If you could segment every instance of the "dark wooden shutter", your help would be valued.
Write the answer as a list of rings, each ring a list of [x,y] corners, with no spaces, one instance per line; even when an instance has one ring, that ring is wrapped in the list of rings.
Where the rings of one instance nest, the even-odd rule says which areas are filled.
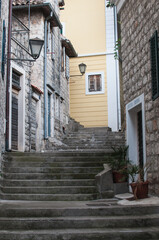
[[[31,148],[32,150],[36,150],[36,131],[37,127],[36,114],[36,104],[37,104],[35,100],[32,98],[31,111]]]
[[[151,54],[151,68],[152,84],[152,99],[155,100],[159,95],[159,61],[158,44],[158,34],[156,30],[153,36],[152,36],[150,40]]]
[[[0,18],[1,16],[1,0],[0,1]]]
[[[48,92],[48,135],[50,138],[51,134],[51,96]]]
[[[12,74],[12,87],[18,90],[21,90],[20,83],[20,75],[13,71]]]
[[[12,98],[12,149],[17,150],[18,150],[18,99],[17,95],[14,95],[13,93]]]

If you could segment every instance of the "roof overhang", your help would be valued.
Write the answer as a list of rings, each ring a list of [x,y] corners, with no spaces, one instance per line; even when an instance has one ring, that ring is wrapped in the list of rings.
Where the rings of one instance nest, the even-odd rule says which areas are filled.
[[[42,3],[40,4],[31,4],[30,7],[31,10],[42,10],[45,16],[46,17],[50,16],[51,12],[52,14],[52,15],[50,19],[49,18],[49,22],[53,25],[51,26],[58,27],[61,29],[62,29],[62,25],[57,14],[53,8],[50,3]],[[12,7],[13,11],[16,10],[28,9],[28,4],[22,5],[16,5]]]
[[[71,42],[67,39],[62,39],[62,46],[65,47],[66,55],[70,57],[77,57],[78,55],[75,50]]]

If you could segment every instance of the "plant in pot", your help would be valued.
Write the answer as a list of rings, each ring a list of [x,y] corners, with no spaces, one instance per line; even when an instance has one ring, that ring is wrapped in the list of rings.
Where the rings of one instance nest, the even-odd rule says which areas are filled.
[[[112,148],[114,152],[113,156],[107,162],[112,170],[113,177],[113,181],[114,183],[118,183],[127,182],[127,165],[129,162],[129,160],[127,158],[127,154],[128,146],[121,146],[117,148],[113,147]]]
[[[146,180],[145,179],[145,175],[150,165],[151,164],[145,164],[145,166],[141,167],[135,164],[129,163],[127,169],[127,173],[129,176],[131,180],[130,186],[131,186],[133,194],[135,199],[140,199],[147,198],[148,196],[148,186],[149,182]]]

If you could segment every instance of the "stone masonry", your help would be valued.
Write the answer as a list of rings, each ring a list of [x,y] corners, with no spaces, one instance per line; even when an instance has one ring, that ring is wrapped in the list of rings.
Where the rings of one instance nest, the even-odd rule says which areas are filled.
[[[25,105],[26,103],[25,124],[25,151],[35,150],[35,145],[36,139],[33,139],[35,135],[37,126],[39,129],[39,145],[36,150],[41,151],[46,149],[44,148],[48,145],[48,141],[61,141],[63,134],[63,128],[66,128],[67,120],[69,117],[69,96],[68,79],[66,78],[65,71],[61,71],[61,66],[62,60],[61,55],[62,49],[61,34],[59,26],[54,26],[50,20],[47,23],[47,38],[46,69],[46,79],[47,83],[46,90],[47,95],[46,100],[46,109],[47,121],[46,128],[47,132],[46,136],[46,140],[44,140],[44,91],[44,61],[45,57],[44,52],[44,46],[40,56],[34,64],[29,65],[29,63],[15,62],[25,69],[26,75],[25,79],[26,83],[26,98]],[[45,20],[50,14],[48,10],[50,8],[54,9],[56,15],[59,16],[59,10],[58,1],[52,0],[46,2],[42,0],[36,1],[32,0],[31,4],[37,5],[40,4],[41,8],[35,9],[37,7],[31,8],[30,23],[30,38],[34,38],[37,37],[44,40],[44,26]],[[27,27],[29,27],[28,16],[28,8],[16,9],[13,8],[14,13],[19,20]],[[39,94],[36,100],[38,104],[40,99],[40,109],[38,112],[38,123],[36,124],[32,121],[36,116],[35,112],[32,107],[36,109],[35,98],[33,90]],[[16,50],[19,48],[13,41],[12,43],[12,51],[15,55],[20,57],[20,53],[23,57],[28,58],[27,54],[20,50]],[[48,123],[48,97],[49,95],[51,100],[50,111],[50,116],[51,120],[50,129],[50,134],[49,136]],[[13,1],[13,6],[24,6],[28,1],[19,1],[15,0],[17,1]],[[24,46],[26,42],[27,35],[23,39]],[[16,26],[14,22],[13,27],[15,28]],[[42,5],[42,4],[47,5],[47,7]],[[26,48],[29,46],[25,46]]]
[[[0,165],[1,167],[1,162],[2,154],[5,148],[5,100],[6,82],[6,65],[5,63],[4,77],[2,80],[2,73],[1,71],[0,78]],[[6,34],[5,51],[5,55],[7,52],[7,44],[8,26],[8,1],[1,1],[1,6],[0,13],[1,11],[0,20],[0,30],[1,28],[0,35],[0,69],[3,70],[1,69],[2,65],[2,47],[3,29],[3,20],[5,20]]]
[[[150,187],[151,193],[159,195],[159,97],[154,101],[152,100],[151,79],[150,45],[149,41],[156,29],[159,31],[159,1],[155,0],[141,0],[127,0],[124,5],[119,14],[120,15],[121,29],[121,53],[122,63],[123,85],[124,103],[127,104],[134,99],[144,93],[145,107],[145,119],[146,127],[145,125],[146,135],[146,157],[147,161],[152,163],[150,168],[148,172],[148,179],[150,182]]]

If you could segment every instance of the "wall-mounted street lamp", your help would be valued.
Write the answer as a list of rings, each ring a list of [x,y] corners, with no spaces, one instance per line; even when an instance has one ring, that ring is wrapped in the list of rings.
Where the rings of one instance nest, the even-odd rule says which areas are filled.
[[[45,41],[38,38],[33,38],[35,39],[31,39],[29,40],[29,44],[31,52],[30,54],[28,51],[28,54],[34,59],[30,59],[16,58],[11,58],[10,60],[24,61],[28,61],[33,62],[37,60],[35,59],[38,59],[40,55],[44,42]]]
[[[43,44],[44,44],[44,41],[38,38],[33,38],[35,39],[30,39],[29,42],[30,47],[31,51],[31,55],[35,60],[39,58]]]
[[[82,75],[70,75],[70,77],[79,76],[83,76],[85,73],[87,65],[83,63],[82,63],[77,66],[79,66],[79,70],[81,74]]]
[[[86,66],[87,68],[86,64],[82,63],[80,64],[79,65],[79,69],[81,74],[84,75],[86,70]]]

